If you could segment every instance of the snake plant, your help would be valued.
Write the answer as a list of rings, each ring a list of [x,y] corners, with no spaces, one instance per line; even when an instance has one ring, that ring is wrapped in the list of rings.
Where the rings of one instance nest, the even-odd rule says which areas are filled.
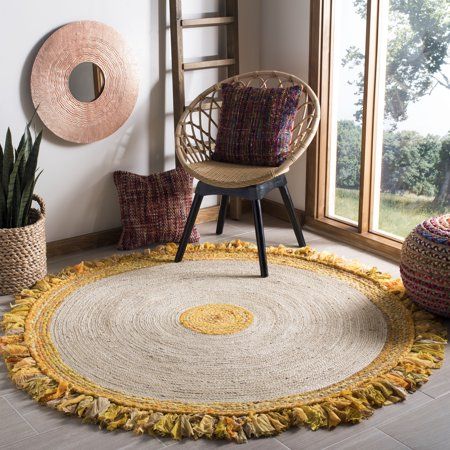
[[[7,130],[4,147],[0,146],[0,228],[15,228],[25,226],[29,224],[29,216],[34,189],[37,181],[42,171],[37,172],[37,162],[42,135],[42,131],[33,139],[30,130],[30,123],[28,123],[17,147],[18,148],[14,148],[10,129]]]

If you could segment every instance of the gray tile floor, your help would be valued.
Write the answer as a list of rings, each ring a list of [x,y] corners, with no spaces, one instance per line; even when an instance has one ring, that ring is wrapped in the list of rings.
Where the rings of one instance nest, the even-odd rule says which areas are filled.
[[[429,383],[402,403],[380,409],[368,420],[356,426],[342,426],[332,431],[320,430],[314,432],[305,429],[291,430],[275,438],[251,441],[242,448],[267,450],[306,449],[362,449],[366,450],[411,449],[437,450],[450,448],[450,364],[447,360],[442,369],[432,376]],[[178,443],[168,439],[159,439],[147,436],[138,437],[126,432],[105,432],[92,425],[81,424],[81,420],[71,417],[65,417],[59,413],[36,404],[22,392],[15,389],[9,380],[4,365],[0,362],[0,448],[32,450],[75,449],[159,449],[169,447],[186,450],[199,450],[215,448],[236,448],[235,444],[213,441],[186,441]],[[308,244],[317,249],[331,251],[341,256],[375,266],[398,277],[398,267],[391,262],[332,240],[321,237],[307,229],[304,234]],[[227,221],[223,236],[215,236],[215,223],[206,223],[199,226],[203,241],[213,241],[237,239],[254,241],[253,226],[248,216],[241,222]],[[288,224],[272,217],[265,217],[267,245],[295,245],[295,237]],[[112,246],[49,260],[49,270],[54,272],[65,266],[85,260],[107,256],[117,251]],[[7,310],[12,297],[0,297],[0,313]],[[450,360],[450,350],[446,356]]]

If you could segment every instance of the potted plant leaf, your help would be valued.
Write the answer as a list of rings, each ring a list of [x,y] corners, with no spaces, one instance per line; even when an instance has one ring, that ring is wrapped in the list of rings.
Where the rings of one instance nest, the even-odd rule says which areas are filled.
[[[4,146],[0,146],[0,295],[16,293],[23,288],[28,287],[46,275],[47,270],[46,257],[45,216],[45,205],[41,198],[34,194],[34,189],[41,172],[38,173],[37,164],[42,132],[33,139],[30,129],[30,123],[28,123],[17,147],[13,146],[11,131],[7,130]],[[38,202],[39,210],[32,208],[32,200]]]

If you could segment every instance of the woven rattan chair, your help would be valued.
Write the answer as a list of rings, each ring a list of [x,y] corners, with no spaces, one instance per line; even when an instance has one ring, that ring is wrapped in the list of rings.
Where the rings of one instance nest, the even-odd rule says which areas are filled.
[[[268,276],[265,242],[260,201],[268,192],[276,188],[280,190],[300,247],[306,245],[300,225],[297,220],[285,177],[291,166],[306,150],[317,130],[320,114],[319,102],[313,91],[305,82],[290,74],[274,71],[260,71],[238,75],[227,79],[211,87],[198,96],[185,110],[180,119],[176,129],[176,152],[178,160],[188,173],[199,180],[193,202],[175,260],[181,262],[204,195],[222,195],[216,234],[222,234],[229,197],[234,196],[251,200],[255,225],[261,273],[262,278]],[[273,87],[288,87],[297,85],[301,87],[301,93],[294,124],[289,156],[279,167],[250,166],[212,161],[211,156],[214,151],[222,102],[221,97],[221,88],[223,83],[239,83],[245,86],[268,88]]]

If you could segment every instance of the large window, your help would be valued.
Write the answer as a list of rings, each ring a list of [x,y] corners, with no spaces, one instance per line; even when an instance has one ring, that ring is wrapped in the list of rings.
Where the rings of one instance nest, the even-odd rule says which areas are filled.
[[[449,209],[450,108],[450,65],[447,60],[450,34],[450,10],[448,1],[436,0],[411,1],[393,0],[380,2],[380,30],[378,68],[380,102],[378,112],[372,226],[374,231],[402,238],[419,222],[429,216],[440,214]]]
[[[333,37],[331,49],[330,83],[333,87],[330,99],[330,130],[328,176],[329,184],[328,190],[327,215],[346,222],[357,224],[358,218],[358,208],[361,152],[361,106],[363,102],[363,90],[353,88],[360,83],[363,74],[365,57],[364,50],[358,51],[357,60],[352,62],[355,49],[365,49],[365,38],[366,18],[364,2],[361,15],[358,8],[353,2],[343,1],[339,8],[333,9]]]
[[[354,235],[359,243],[373,241],[380,248],[395,248],[387,252],[397,256],[400,243],[417,223],[430,216],[441,214],[450,208],[450,73],[449,54],[450,32],[450,7],[448,1],[436,0],[321,0],[311,2],[310,82],[320,97],[323,114],[316,144],[308,156],[308,175],[313,178],[308,183],[307,210],[310,220],[326,228],[335,227],[343,234]]]

